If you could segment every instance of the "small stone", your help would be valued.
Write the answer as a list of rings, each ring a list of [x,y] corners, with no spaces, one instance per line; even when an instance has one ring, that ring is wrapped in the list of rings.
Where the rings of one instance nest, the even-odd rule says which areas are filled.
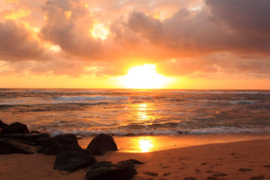
[[[241,168],[237,171],[243,172],[252,171],[252,169],[245,168]]]
[[[158,173],[152,172],[146,172],[143,174],[147,175],[152,176],[158,176]]]
[[[262,180],[266,177],[262,176],[254,176],[249,179],[251,180]]]
[[[221,173],[216,173],[218,174],[213,174],[213,176],[227,176],[227,174]]]
[[[186,177],[182,180],[198,180],[194,177]]]
[[[163,176],[168,176],[172,173],[164,173]]]

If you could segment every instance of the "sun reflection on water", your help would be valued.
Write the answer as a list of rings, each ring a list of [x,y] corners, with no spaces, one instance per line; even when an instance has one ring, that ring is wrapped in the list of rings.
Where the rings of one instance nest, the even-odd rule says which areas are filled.
[[[138,142],[138,149],[140,149],[142,153],[143,152],[149,152],[153,151],[153,148],[154,146],[151,140],[147,139],[139,139]]]

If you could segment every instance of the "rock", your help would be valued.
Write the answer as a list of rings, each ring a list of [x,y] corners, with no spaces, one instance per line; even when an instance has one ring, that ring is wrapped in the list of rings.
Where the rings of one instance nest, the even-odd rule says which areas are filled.
[[[106,168],[115,167],[115,164],[111,164],[113,163],[110,161],[100,161],[102,162],[98,162],[91,166],[91,169]]]
[[[0,138],[9,138],[21,140],[28,141],[34,143],[39,139],[42,138],[50,138],[50,135],[47,133],[38,134],[32,133],[25,134],[15,133],[10,133],[6,134],[0,134]]]
[[[246,168],[241,168],[237,171],[243,172],[252,171],[252,169]]]
[[[8,126],[8,125],[4,123],[0,120],[0,128],[2,129]]]
[[[62,170],[70,172],[74,172],[80,169],[82,169],[92,165],[96,163],[97,162],[90,150],[83,150],[79,145],[75,144],[71,144],[69,145],[63,146],[61,150],[59,151],[55,161],[53,169],[61,171]]]
[[[35,143],[27,141],[17,139],[7,138],[3,138],[3,140],[9,140],[18,142],[24,144],[32,146],[35,146]]]
[[[158,176],[158,173],[152,172],[146,172],[143,174],[150,176]]]
[[[216,173],[218,174],[213,174],[213,176],[227,176],[227,174],[221,173]]]
[[[135,159],[128,159],[130,160],[126,160],[132,162],[134,164],[146,164],[142,162]]]
[[[182,180],[198,180],[194,177],[186,177]]]
[[[41,132],[37,131],[32,131],[29,133],[33,133],[38,134]]]
[[[29,133],[29,131],[26,125],[19,122],[14,122],[16,123],[13,123],[3,128],[1,132],[0,132],[1,134],[14,133],[19,133],[24,134]]]
[[[76,135],[69,133],[67,134],[61,134],[54,137],[61,138],[70,139],[76,141],[77,141],[77,139]]]
[[[128,170],[129,172],[127,173],[133,175],[131,177],[136,174],[137,174],[137,170],[136,172],[134,164],[130,161],[129,160],[127,161],[121,161],[116,164],[116,167],[119,168],[128,168]]]
[[[35,149],[31,146],[21,143],[11,140],[5,139],[0,139],[0,154],[7,154],[16,153],[29,154],[33,154],[35,153]]]
[[[50,138],[40,138],[35,142],[35,146],[41,146],[45,144]]]
[[[206,180],[218,180],[218,178],[213,176],[209,176],[209,178],[208,176]]]
[[[117,148],[116,142],[115,144],[113,137],[108,135],[103,134],[99,134],[91,141],[87,148],[88,149],[95,155],[99,155],[99,156],[103,155],[108,151],[115,151],[119,150]]]
[[[249,179],[251,180],[263,180],[265,177],[261,175],[262,176],[254,176]]]
[[[130,180],[133,176],[134,174],[138,174],[137,173],[134,167],[134,164],[129,161],[122,161],[116,164],[111,164],[111,162],[99,162],[92,166],[91,167],[89,171],[87,172],[86,176],[86,180],[99,180],[103,179],[110,180]]]
[[[78,145],[78,142],[76,136],[72,134],[62,134],[49,139],[48,141],[43,144],[41,148],[36,152],[41,153],[42,153],[46,155],[57,155],[60,150],[61,150],[63,146],[71,144],[75,144]]]
[[[168,176],[172,173],[164,173],[163,176]]]

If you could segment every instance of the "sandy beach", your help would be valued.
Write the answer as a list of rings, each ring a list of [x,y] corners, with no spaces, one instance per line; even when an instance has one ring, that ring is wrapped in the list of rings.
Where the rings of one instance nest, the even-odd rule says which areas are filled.
[[[136,159],[145,163],[144,165],[136,165],[136,169],[138,174],[133,177],[134,180],[147,179],[183,179],[187,177],[192,177],[203,180],[208,179],[250,179],[254,180],[263,179],[270,179],[270,136],[266,135],[259,137],[255,140],[248,140],[237,135],[233,135],[230,139],[243,139],[242,141],[232,142],[222,141],[221,137],[219,142],[201,145],[191,145],[187,147],[178,147],[151,152],[144,152],[136,153],[121,151],[121,138],[116,138],[116,142],[120,148],[119,152],[108,152],[102,156],[96,156],[97,161],[111,161],[114,163],[124,160],[131,159]],[[0,155],[0,180],[52,180],[50,179],[69,180],[74,179],[83,180],[89,168],[77,171],[73,173],[68,173],[64,171],[60,171],[52,170],[56,156],[47,156],[43,154],[26,155],[22,154],[12,154],[10,155]],[[164,146],[171,143],[164,141],[164,136],[160,143]],[[208,136],[208,143],[210,139],[217,139],[216,135]],[[203,142],[202,139],[206,139],[199,136],[196,142]],[[192,142],[189,138],[186,142]],[[223,138],[228,141],[228,137]]]

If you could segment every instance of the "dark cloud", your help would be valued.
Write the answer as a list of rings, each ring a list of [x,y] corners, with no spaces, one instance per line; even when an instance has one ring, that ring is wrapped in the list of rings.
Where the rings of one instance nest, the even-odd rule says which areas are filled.
[[[263,37],[270,38],[270,11],[269,13],[270,5],[270,0],[259,0],[261,1],[247,0],[243,1],[239,0],[206,0],[206,5],[210,8],[213,15],[217,20],[222,21],[232,28],[234,30],[238,32],[243,33],[247,35],[258,37]]]
[[[5,21],[0,21],[0,59],[3,60],[11,61],[30,60],[28,59],[37,60],[46,59],[45,50],[41,45],[38,40],[34,39],[29,31],[23,24],[19,24],[12,20],[7,20]]]

